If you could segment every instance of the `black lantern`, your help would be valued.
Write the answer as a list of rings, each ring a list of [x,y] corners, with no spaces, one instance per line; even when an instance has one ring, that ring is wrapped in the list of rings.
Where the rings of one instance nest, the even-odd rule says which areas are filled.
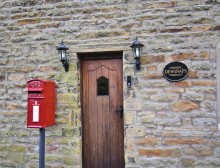
[[[136,61],[136,69],[139,70],[140,70],[140,66],[141,64],[140,60],[142,53],[142,48],[144,45],[139,42],[136,36],[136,39],[130,47],[132,48],[134,58]]]
[[[60,58],[60,62],[61,61],[64,68],[67,73],[69,69],[69,61],[67,57],[67,50],[69,50],[65,45],[62,39],[62,42],[61,42],[59,47],[57,47],[58,53]]]

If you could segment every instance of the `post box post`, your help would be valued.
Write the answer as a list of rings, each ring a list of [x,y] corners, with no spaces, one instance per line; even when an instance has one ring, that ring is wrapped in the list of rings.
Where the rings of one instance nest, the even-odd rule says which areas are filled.
[[[39,142],[40,140],[39,145],[39,168],[45,168],[45,128],[40,128],[40,137]]]

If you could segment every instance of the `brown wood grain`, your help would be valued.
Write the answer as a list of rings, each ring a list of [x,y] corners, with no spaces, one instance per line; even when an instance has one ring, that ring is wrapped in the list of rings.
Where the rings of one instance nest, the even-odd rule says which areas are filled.
[[[122,59],[105,59],[103,60],[84,60],[82,63],[82,81],[83,87],[82,96],[83,106],[82,110],[83,132],[83,168],[124,168],[124,127],[123,118],[121,118],[118,110],[123,101],[122,94]],[[97,79],[103,76],[109,80],[109,95],[97,95]]]

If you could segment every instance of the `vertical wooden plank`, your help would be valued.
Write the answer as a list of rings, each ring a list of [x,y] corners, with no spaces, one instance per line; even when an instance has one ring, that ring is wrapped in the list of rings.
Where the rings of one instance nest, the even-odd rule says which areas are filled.
[[[90,144],[90,151],[89,155],[90,159],[90,167],[93,168],[97,168],[98,166],[97,144],[97,124],[97,103],[96,86],[96,71],[89,71],[89,79],[88,83],[89,87],[88,86],[89,100],[89,104],[88,102],[89,109],[88,107],[89,115],[89,122],[90,136],[89,134],[90,140],[89,138]]]
[[[97,147],[98,163],[98,167],[96,168],[102,168],[103,166],[103,136],[104,138],[103,131],[103,96],[97,96],[97,126]],[[103,76],[102,73],[102,67],[100,66],[96,71],[96,88],[97,86],[97,79]],[[97,92],[96,93],[97,95]]]
[[[104,133],[103,142],[104,146],[103,144],[103,167],[106,168],[111,168],[111,164],[110,160],[111,156],[110,150],[111,145],[110,140],[111,142],[110,131],[110,122],[109,105],[109,95],[107,96],[103,96],[103,103],[102,101],[103,109],[103,129]],[[103,65],[102,70],[102,75],[109,79],[109,70],[105,67]]]
[[[121,118],[119,113],[119,115],[118,120],[119,124],[118,122],[119,128],[119,146],[118,150],[119,154],[119,168],[123,168],[125,167],[124,154],[124,113],[122,118]],[[122,105],[123,107],[123,77],[122,73],[123,69],[122,70],[123,65],[122,60],[117,60],[117,68],[118,74],[117,72],[118,78],[118,92],[117,90],[118,96],[118,102],[119,102],[118,106]]]
[[[111,167],[114,168],[118,168],[118,146],[119,148],[118,141],[118,117],[117,100],[118,100],[117,95],[117,84],[116,71],[112,70],[109,70],[109,76],[110,82],[109,80],[110,96],[110,120],[111,142],[110,141],[111,147]]]
[[[89,148],[89,138],[90,140],[89,134],[90,136],[89,129],[89,117],[88,108],[87,104],[89,100],[88,97],[87,90],[88,92],[88,74],[87,69],[88,65],[88,61],[84,61],[82,64],[82,68],[83,92],[83,100],[84,98],[83,105],[82,121],[83,123],[83,165],[85,168],[89,168]]]

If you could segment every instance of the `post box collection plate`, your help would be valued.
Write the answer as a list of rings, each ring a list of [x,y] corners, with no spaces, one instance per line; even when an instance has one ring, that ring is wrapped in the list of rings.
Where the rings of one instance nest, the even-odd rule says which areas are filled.
[[[168,81],[175,82],[181,81],[185,79],[187,77],[188,73],[188,68],[184,63],[178,62],[172,62],[168,64],[164,67],[163,74],[164,78],[168,80]]]

